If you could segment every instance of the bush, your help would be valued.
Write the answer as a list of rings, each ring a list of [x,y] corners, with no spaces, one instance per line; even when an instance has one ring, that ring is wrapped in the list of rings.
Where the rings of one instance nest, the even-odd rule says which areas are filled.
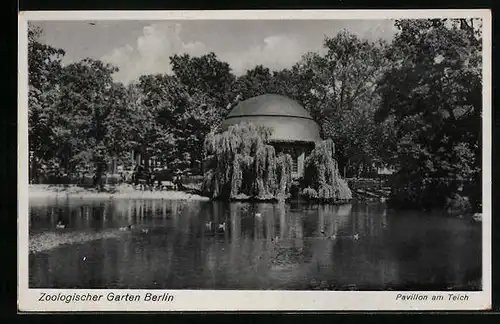
[[[304,199],[309,200],[314,200],[318,199],[318,193],[313,189],[309,187],[302,189],[302,195]]]
[[[391,207],[403,209],[423,209],[429,211],[433,209],[445,209],[449,214],[456,215],[462,214],[468,212],[471,208],[471,200],[470,195],[474,204],[477,200],[477,187],[474,183],[469,183],[450,179],[440,178],[420,178],[407,173],[397,173],[391,180],[391,194],[388,203]]]
[[[462,216],[470,212],[471,210],[471,205],[469,200],[468,197],[461,196],[461,195],[457,193],[452,195],[453,196],[446,199],[445,208],[447,212],[448,215],[453,216]]]

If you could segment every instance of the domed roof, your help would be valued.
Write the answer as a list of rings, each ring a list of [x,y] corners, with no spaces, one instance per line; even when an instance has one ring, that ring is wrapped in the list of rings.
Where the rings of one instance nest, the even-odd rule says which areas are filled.
[[[270,94],[266,94],[258,96],[239,102],[228,115],[227,118],[247,116],[286,116],[310,119],[312,120],[312,118],[308,112],[296,101],[282,95]]]
[[[278,142],[316,142],[321,140],[319,126],[312,118],[308,112],[297,102],[284,96],[272,94],[266,94],[248,99],[238,103],[228,115],[223,123],[224,128],[243,122],[250,122],[257,125],[267,126],[274,129],[269,141]]]

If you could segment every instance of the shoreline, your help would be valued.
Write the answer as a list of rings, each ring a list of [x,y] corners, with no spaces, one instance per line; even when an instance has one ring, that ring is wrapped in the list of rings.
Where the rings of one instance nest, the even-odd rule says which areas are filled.
[[[147,191],[137,190],[129,186],[118,186],[115,192],[99,192],[81,187],[71,185],[66,187],[58,185],[29,185],[29,192],[28,197],[30,201],[40,199],[53,199],[62,198],[85,199],[151,199],[174,200],[187,200],[208,201],[211,199],[197,194],[193,194],[183,191]]]

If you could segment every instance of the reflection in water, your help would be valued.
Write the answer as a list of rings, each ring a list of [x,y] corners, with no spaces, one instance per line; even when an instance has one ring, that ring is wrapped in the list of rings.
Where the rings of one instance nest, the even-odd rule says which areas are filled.
[[[33,242],[43,242],[46,237],[60,241],[57,247],[52,246],[30,255],[30,287],[81,288],[264,289],[358,289],[365,290],[396,289],[401,290],[480,289],[481,259],[481,229],[462,220],[415,213],[393,213],[381,204],[334,205],[268,204],[142,200],[103,201],[64,200],[31,207],[30,220],[30,237]],[[63,230],[57,230],[55,224],[61,220],[68,226]],[[113,233],[112,237],[96,238],[96,233]],[[136,225],[131,231],[118,231],[129,225]],[[77,241],[70,240],[78,235],[87,239]]]

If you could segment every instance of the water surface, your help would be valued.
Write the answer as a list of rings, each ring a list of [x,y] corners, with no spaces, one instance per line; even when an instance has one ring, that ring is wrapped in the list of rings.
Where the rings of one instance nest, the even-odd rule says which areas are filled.
[[[33,203],[30,208],[30,238],[32,245],[38,247],[29,256],[29,284],[31,288],[224,289],[285,289],[302,290],[317,289],[352,290],[481,290],[481,227],[464,220],[416,212],[389,211],[384,204],[358,204],[338,206],[307,205],[297,203],[279,204],[224,203],[205,201],[123,200],[93,201],[73,199]],[[67,224],[65,229],[55,229],[58,220]],[[137,226],[130,231],[118,230],[130,224]],[[219,224],[225,224],[225,230],[219,230]]]

